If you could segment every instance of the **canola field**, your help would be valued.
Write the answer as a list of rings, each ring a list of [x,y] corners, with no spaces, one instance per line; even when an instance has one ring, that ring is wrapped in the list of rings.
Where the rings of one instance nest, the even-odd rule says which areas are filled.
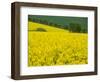
[[[87,50],[88,46],[88,37],[87,33],[72,33],[68,31],[54,27],[46,25],[33,22],[28,22],[28,66],[45,66],[62,65],[85,64],[89,63],[88,62],[88,48]],[[41,28],[40,27],[46,30],[47,32],[34,31],[38,28]]]

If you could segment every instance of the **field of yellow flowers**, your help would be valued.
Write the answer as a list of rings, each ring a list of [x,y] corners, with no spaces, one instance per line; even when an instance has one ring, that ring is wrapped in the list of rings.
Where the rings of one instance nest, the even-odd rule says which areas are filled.
[[[27,30],[34,30],[39,27],[43,28],[47,30],[47,32],[28,31],[28,66],[45,66],[60,65],[64,65],[81,64],[87,64],[88,62],[88,48],[87,50],[88,45],[87,41],[88,37],[87,34],[83,33],[71,33],[67,31],[57,28],[51,27],[49,26],[36,23],[29,22],[28,25],[29,29]]]

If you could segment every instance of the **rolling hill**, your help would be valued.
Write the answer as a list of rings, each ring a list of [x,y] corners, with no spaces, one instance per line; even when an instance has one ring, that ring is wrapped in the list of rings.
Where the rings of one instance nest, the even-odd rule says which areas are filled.
[[[70,31],[58,28],[51,26],[43,24],[32,22],[28,22],[28,28],[29,26],[28,30],[31,31],[43,31],[47,32],[45,31],[50,32],[68,32]]]

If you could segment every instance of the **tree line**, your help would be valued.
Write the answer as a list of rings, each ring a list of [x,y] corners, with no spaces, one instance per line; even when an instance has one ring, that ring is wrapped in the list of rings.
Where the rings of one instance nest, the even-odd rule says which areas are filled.
[[[50,22],[46,20],[42,20],[39,18],[32,18],[31,16],[29,17],[28,18],[29,22],[30,21],[39,23],[52,26],[63,29],[68,30],[71,32],[85,33],[87,33],[87,29],[83,28],[82,28],[81,24],[77,23],[69,23],[69,25],[63,25],[52,22]]]

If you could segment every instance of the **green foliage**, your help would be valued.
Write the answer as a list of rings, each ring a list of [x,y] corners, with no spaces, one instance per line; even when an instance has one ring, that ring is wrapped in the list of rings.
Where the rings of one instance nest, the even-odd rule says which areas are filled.
[[[74,32],[82,32],[81,27],[81,25],[76,23],[70,23],[69,27],[69,31]]]
[[[68,30],[72,32],[85,33],[89,32],[86,30],[88,29],[82,28],[82,26],[80,24],[76,23],[70,23],[69,26]]]

